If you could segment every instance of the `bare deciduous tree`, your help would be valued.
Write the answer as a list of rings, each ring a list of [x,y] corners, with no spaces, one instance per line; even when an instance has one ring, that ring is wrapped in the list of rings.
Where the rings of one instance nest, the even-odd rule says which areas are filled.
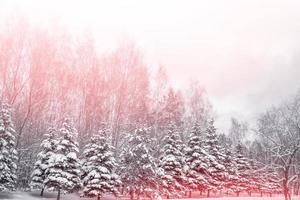
[[[278,107],[275,107],[269,110],[260,117],[258,125],[258,131],[267,147],[270,152],[271,156],[270,164],[277,169],[281,173],[282,177],[282,182],[283,192],[286,200],[291,200],[291,187],[293,183],[297,178],[298,174],[294,170],[299,168],[299,164],[297,157],[299,155],[300,145],[300,93],[298,93],[297,96],[290,101],[285,103]]]

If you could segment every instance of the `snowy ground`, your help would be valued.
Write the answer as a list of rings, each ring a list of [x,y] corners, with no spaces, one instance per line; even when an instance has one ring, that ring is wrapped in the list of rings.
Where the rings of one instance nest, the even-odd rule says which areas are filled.
[[[5,194],[1,194],[0,192],[0,199],[7,200],[41,200],[39,199],[46,200],[56,200],[56,193],[45,193],[43,197],[41,197],[40,198],[39,193],[29,192],[28,193],[24,192],[14,192],[16,193]],[[61,195],[61,200],[92,200],[92,198],[80,198],[79,195],[75,194],[70,194],[66,195]],[[109,197],[107,196],[102,199],[104,200],[116,200],[116,198],[114,197]],[[95,197],[94,199],[96,199]]]
[[[46,200],[56,200],[56,193],[47,193],[43,196],[45,197],[40,197],[38,193],[37,193],[36,193],[14,192],[16,193],[6,194],[1,194],[0,192],[0,199],[7,200],[41,200],[39,199]],[[202,200],[281,200],[285,199],[281,196],[277,196],[279,197],[227,197],[207,198],[199,198]],[[79,195],[74,194],[64,195],[61,196],[61,200],[93,200],[97,198],[80,198]],[[107,197],[102,198],[102,200],[117,200],[117,199],[121,200],[125,200],[127,198],[118,198],[106,196]],[[300,200],[300,196],[296,196],[298,197],[293,197],[293,200]],[[191,199],[179,199],[182,200],[195,200],[198,198],[193,198]]]

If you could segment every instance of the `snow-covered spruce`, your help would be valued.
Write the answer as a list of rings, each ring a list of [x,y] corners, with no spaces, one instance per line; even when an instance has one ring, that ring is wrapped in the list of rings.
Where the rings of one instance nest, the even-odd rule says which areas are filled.
[[[208,181],[206,181],[210,178],[209,173],[209,156],[205,150],[203,148],[203,141],[201,133],[201,129],[200,125],[196,122],[193,127],[190,136],[189,135],[186,151],[186,163],[188,167],[187,172],[188,184],[188,188],[193,189],[197,189],[202,192],[202,191],[206,190],[208,186]],[[191,196],[191,192],[190,190],[190,194]]]
[[[238,180],[238,175],[236,163],[231,150],[227,147],[226,146],[224,150],[225,154],[224,164],[227,174],[227,175],[224,180],[223,187],[223,192],[227,194],[232,193],[235,191],[235,185]]]
[[[238,197],[240,193],[247,190],[250,187],[249,182],[250,178],[251,178],[249,173],[251,170],[250,160],[244,155],[243,150],[243,146],[240,144],[238,144],[235,149],[235,153],[234,157],[237,169],[238,174],[238,179],[235,183],[233,189],[236,193]]]
[[[50,157],[49,162],[50,163],[49,167],[46,171],[46,178],[44,182],[46,188],[50,190],[54,190],[58,191],[58,200],[60,197],[61,190],[64,192],[73,192],[78,190],[81,188],[80,171],[80,163],[77,157],[78,149],[77,136],[77,132],[70,121],[68,119],[64,121],[62,128],[59,131],[60,136],[55,154]]]
[[[169,198],[171,196],[181,196],[185,190],[186,178],[184,170],[185,166],[184,161],[183,147],[184,149],[183,143],[180,138],[175,126],[170,126],[167,135],[163,139],[163,148],[162,148],[159,160],[159,168],[160,172],[159,176],[160,180],[160,184],[159,188],[161,193]]]
[[[219,144],[218,139],[216,132],[216,128],[214,126],[214,120],[209,120],[206,126],[205,135],[204,148],[208,154],[209,165],[208,168],[209,175],[210,175],[207,180],[209,184],[207,185],[208,195],[209,197],[209,192],[212,191],[222,190],[225,179],[228,175],[227,171],[224,165],[225,157],[224,152],[222,148]]]
[[[261,180],[265,181],[261,183],[261,192],[268,193],[271,195],[274,194],[281,192],[282,188],[281,187],[281,180],[280,176],[277,171],[276,171],[274,166],[268,166],[264,167],[263,171],[261,174]]]
[[[15,133],[14,126],[12,122],[11,117],[10,106],[7,104],[2,103],[0,109],[0,191],[10,191],[15,190],[16,182],[17,178],[16,173],[17,167],[16,162],[18,158],[17,157],[17,152],[15,148],[16,145],[15,140]]]
[[[54,128],[49,128],[47,133],[44,135],[44,139],[41,144],[41,151],[37,156],[37,160],[34,166],[34,169],[31,176],[31,181],[30,185],[31,189],[41,189],[41,196],[43,196],[44,188],[44,181],[46,178],[46,171],[50,166],[51,163],[49,161],[52,156],[56,153],[58,142],[56,134],[56,129]]]
[[[117,188],[120,184],[120,181],[118,180],[118,176],[115,174],[116,164],[112,151],[112,147],[110,146],[107,138],[108,136],[105,131],[101,130],[99,133],[93,136],[90,141],[85,147],[83,152],[82,169],[83,191],[83,195],[89,197],[98,197],[99,200],[104,193],[111,193],[117,196],[118,192]]]
[[[262,163],[260,163],[253,159],[249,159],[249,167],[250,167],[248,171],[248,180],[247,191],[251,197],[251,193],[256,192],[256,193],[260,192],[262,188],[262,184],[267,184],[266,179],[265,181],[263,176],[264,170],[264,168]]]
[[[151,196],[156,195],[158,190],[157,187],[158,178],[156,165],[149,149],[150,143],[149,134],[146,128],[138,128],[134,132],[128,136],[128,144],[123,150],[121,154],[121,168],[120,170],[121,180],[124,186],[124,190],[129,194],[131,199],[139,199],[141,195],[146,196]]]

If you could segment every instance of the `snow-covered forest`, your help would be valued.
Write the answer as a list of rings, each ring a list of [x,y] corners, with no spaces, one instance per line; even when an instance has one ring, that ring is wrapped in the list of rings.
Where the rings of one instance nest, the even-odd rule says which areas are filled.
[[[42,197],[45,192],[56,192],[58,200],[63,194],[78,194],[85,198],[101,198],[106,195],[134,199],[149,198],[153,199],[168,198],[191,198],[195,195],[203,197],[220,196],[284,196],[286,200],[290,200],[292,195],[299,195],[300,185],[300,93],[286,99],[280,106],[272,107],[260,113],[255,126],[249,126],[247,122],[233,118],[230,130],[225,132],[216,128],[214,106],[209,100],[209,95],[201,84],[195,81],[186,89],[175,89],[169,81],[168,73],[162,65],[154,70],[144,60],[142,51],[133,42],[124,41],[115,49],[104,54],[97,51],[95,40],[89,34],[82,37],[76,37],[64,31],[56,31],[35,27],[25,21],[20,21],[1,28],[0,40],[0,194],[6,194],[14,191],[39,192]],[[252,138],[247,137],[249,133],[255,134]]]

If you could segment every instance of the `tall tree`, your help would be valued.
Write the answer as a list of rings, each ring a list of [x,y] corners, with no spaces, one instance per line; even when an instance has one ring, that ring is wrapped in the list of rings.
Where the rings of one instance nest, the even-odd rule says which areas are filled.
[[[0,191],[6,191],[15,190],[16,182],[17,178],[16,173],[17,167],[16,162],[18,158],[17,157],[17,152],[15,148],[16,143],[15,142],[15,133],[14,126],[12,122],[11,117],[10,106],[7,104],[2,103],[0,109]]]
[[[198,81],[192,81],[189,86],[188,90],[186,91],[187,105],[186,107],[188,119],[187,120],[188,125],[191,126],[196,122],[198,122],[201,126],[205,125],[208,120],[208,119],[212,117],[212,106],[209,101],[207,97],[207,94],[204,87],[202,87]]]
[[[208,189],[208,179],[210,178],[209,169],[209,157],[208,153],[204,150],[203,143],[203,138],[202,131],[200,125],[196,122],[193,127],[192,130],[191,134],[189,136],[186,151],[186,161],[188,168],[187,172],[188,184],[190,189],[197,189],[202,192]],[[191,195],[191,190],[190,192],[190,197]]]
[[[157,194],[157,183],[158,179],[157,174],[157,167],[151,154],[149,146],[150,145],[149,132],[144,128],[139,128],[134,131],[134,133],[130,134],[128,138],[128,147],[124,148],[121,154],[121,170],[120,174],[122,182],[125,186],[126,191],[131,195],[131,199],[140,199],[140,195],[153,196],[151,195]],[[135,198],[134,195],[138,195]]]
[[[248,135],[246,135],[248,131],[248,124],[245,122],[240,121],[235,118],[231,118],[231,126],[230,128],[228,137],[232,140],[234,146],[236,146],[240,143],[244,143],[247,137],[246,136]]]
[[[238,174],[238,179],[235,184],[234,189],[234,190],[236,193],[238,197],[242,191],[247,191],[250,186],[250,183],[249,183],[251,176],[250,174],[251,170],[250,160],[243,154],[245,154],[243,148],[242,144],[238,144],[235,149],[234,156],[235,161],[237,169]]]
[[[236,163],[236,159],[235,161],[234,156],[230,148],[226,147],[228,148],[225,148],[225,153],[224,166],[226,170],[227,174],[227,176],[225,176],[223,186],[223,191],[228,194],[229,193],[233,193],[234,191],[234,189],[238,180],[238,173]]]
[[[177,196],[181,196],[185,190],[186,180],[185,173],[184,168],[185,170],[185,163],[183,150],[184,150],[183,142],[181,140],[177,132],[176,127],[171,125],[167,134],[163,139],[163,143],[164,145],[161,151],[161,153],[158,166],[161,171],[161,173],[159,177],[161,185],[160,188],[161,192],[169,198],[169,197],[173,195]]]
[[[171,124],[174,124],[179,127],[182,126],[183,121],[184,107],[184,101],[182,95],[180,91],[176,92],[171,88],[170,88],[167,95],[164,100],[164,105],[159,115],[159,120],[160,126],[164,129],[169,128],[167,127]]]
[[[271,162],[274,167],[282,174],[282,187],[284,195],[286,200],[291,200],[291,194],[290,189],[293,183],[296,179],[296,175],[292,169],[299,167],[299,163],[297,158],[299,154],[300,146],[300,120],[299,122],[300,114],[300,92],[298,92],[297,95],[290,100],[283,104],[273,108],[262,114],[258,122],[258,133],[261,139],[263,140],[267,147],[271,156]]]
[[[227,171],[224,165],[225,157],[223,150],[219,144],[218,138],[216,133],[216,129],[214,125],[214,121],[212,118],[207,124],[206,130],[205,131],[205,135],[204,148],[209,155],[209,170],[210,178],[208,179],[209,183],[208,187],[208,196],[210,190],[219,190],[223,189],[224,180],[228,175]]]

